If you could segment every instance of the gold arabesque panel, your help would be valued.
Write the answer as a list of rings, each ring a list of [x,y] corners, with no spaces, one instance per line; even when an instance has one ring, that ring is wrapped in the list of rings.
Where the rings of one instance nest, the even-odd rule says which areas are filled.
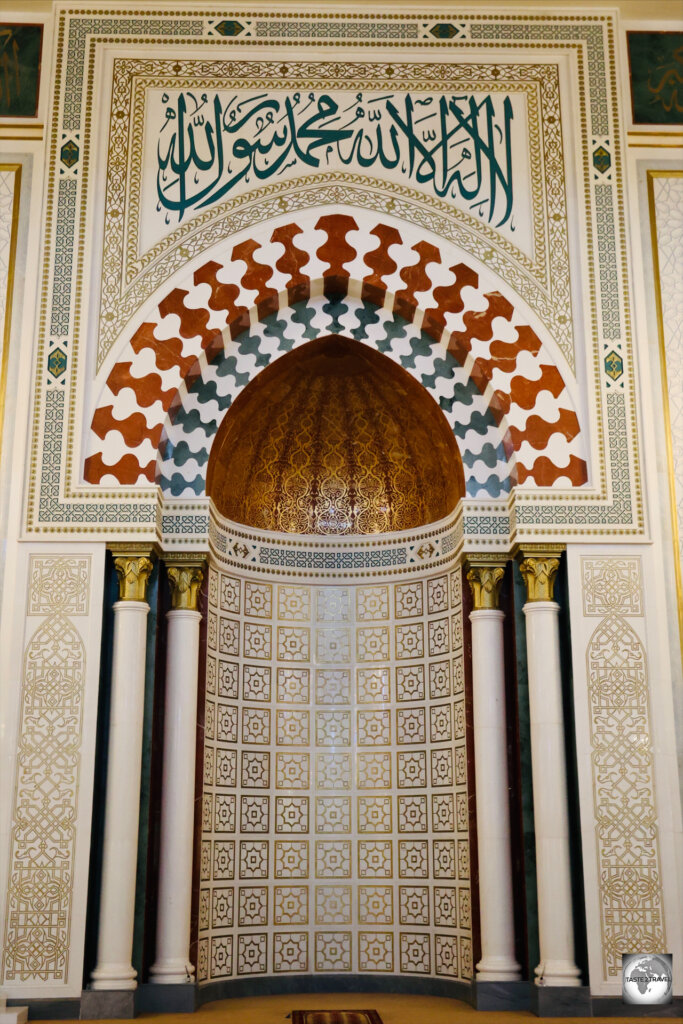
[[[426,391],[402,368],[385,356],[356,341],[332,335],[301,346],[261,372],[237,398],[220,427],[212,449],[207,475],[207,490],[221,514],[237,522],[261,529],[302,534],[369,534],[411,529],[439,520],[452,511],[464,491],[464,475],[456,442],[444,415]]]

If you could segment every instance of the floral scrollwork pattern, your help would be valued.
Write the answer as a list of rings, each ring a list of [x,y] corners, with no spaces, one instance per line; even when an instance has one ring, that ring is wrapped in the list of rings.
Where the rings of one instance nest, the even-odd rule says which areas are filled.
[[[32,633],[24,653],[19,740],[17,750],[11,836],[10,868],[4,936],[4,950],[0,982],[67,981],[74,880],[74,862],[86,654],[85,643],[70,617],[87,615],[89,603],[90,557],[33,556],[29,567],[29,614],[44,616]]]
[[[590,638],[587,651],[587,669],[590,710],[595,829],[599,883],[603,968],[605,980],[621,976],[621,954],[637,949],[648,953],[667,948],[664,927],[659,842],[655,797],[646,651],[636,631],[615,608],[614,595],[620,594],[620,609],[629,614],[639,614],[641,585],[639,559],[583,559],[584,608],[594,615],[597,608],[605,613]]]

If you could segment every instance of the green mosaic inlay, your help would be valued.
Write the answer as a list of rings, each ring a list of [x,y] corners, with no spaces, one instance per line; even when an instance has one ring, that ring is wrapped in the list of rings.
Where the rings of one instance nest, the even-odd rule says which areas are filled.
[[[593,153],[593,165],[599,173],[605,173],[611,167],[611,157],[609,151],[603,146],[598,146]]]
[[[218,23],[215,27],[215,31],[219,34],[226,37],[235,37],[241,34],[244,30],[244,26],[239,22],[232,20],[225,20]]]
[[[56,378],[60,376],[65,372],[67,365],[67,357],[61,348],[56,348],[50,354],[48,360],[48,370],[52,377]]]
[[[670,32],[627,32],[627,38],[633,121],[640,124],[683,125],[683,31]]]
[[[61,148],[60,155],[62,163],[68,168],[70,168],[76,164],[79,158],[79,146],[72,140],[68,140]]]
[[[453,24],[447,23],[438,23],[431,27],[430,31],[432,35],[439,39],[450,39],[454,37],[458,34],[458,29]]]

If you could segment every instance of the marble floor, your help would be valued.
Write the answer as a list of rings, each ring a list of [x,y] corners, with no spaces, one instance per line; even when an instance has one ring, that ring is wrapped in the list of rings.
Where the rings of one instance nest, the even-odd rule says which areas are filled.
[[[192,1015],[143,1014],[136,1021],[152,1021],[156,1024],[288,1024],[293,1009],[376,1009],[385,1024],[580,1024],[585,1024],[586,1018],[538,1018],[528,1012],[477,1012],[464,1003],[446,998],[369,993],[320,994],[278,995],[226,1000],[208,1003]],[[592,1024],[617,1024],[626,1019],[637,1020],[637,1024],[653,1024],[662,1017],[639,1017],[637,1018],[591,1018]],[[123,1024],[119,1021],[112,1024]]]

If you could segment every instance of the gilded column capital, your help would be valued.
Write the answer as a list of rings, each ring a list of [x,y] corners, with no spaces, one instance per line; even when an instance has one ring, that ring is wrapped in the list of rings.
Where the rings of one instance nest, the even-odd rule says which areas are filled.
[[[490,562],[468,561],[467,565],[468,569],[466,577],[470,587],[475,611],[497,609],[499,608],[499,596],[505,570],[504,564],[495,564]]]
[[[114,556],[114,566],[118,576],[119,588],[119,600],[124,601],[136,601],[143,602],[147,600],[147,586],[153,567],[152,557],[154,553],[154,548],[148,546],[133,545],[112,545],[110,549]]]
[[[528,549],[521,549],[518,555],[520,572],[524,580],[527,592],[528,602],[545,601],[554,601],[554,582],[559,568],[560,560],[559,556],[563,549],[562,545],[553,545],[542,550]]]
[[[204,577],[204,560],[187,561],[174,559],[166,562],[167,574],[171,592],[172,610],[178,610],[183,609],[197,611],[199,593]]]

